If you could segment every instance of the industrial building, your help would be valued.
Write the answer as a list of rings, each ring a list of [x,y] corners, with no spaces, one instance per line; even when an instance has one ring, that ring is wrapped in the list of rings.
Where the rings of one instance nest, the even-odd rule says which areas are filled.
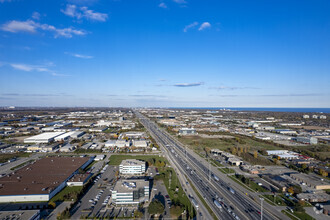
[[[94,161],[99,161],[104,160],[105,156],[105,155],[98,154],[97,156],[96,154],[96,158],[95,156]]]
[[[92,175],[92,173],[87,173],[85,174],[76,174],[71,178],[67,181],[67,186],[82,186],[89,180]]]
[[[60,152],[70,152],[76,149],[76,147],[70,144],[66,144],[60,148],[59,149]]]
[[[318,143],[318,139],[314,137],[296,137],[295,140],[300,143],[309,144],[316,144]]]
[[[133,140],[132,143],[132,145],[138,148],[144,148],[148,147],[148,142],[145,140]]]
[[[134,159],[128,159],[122,161],[119,167],[119,170],[120,174],[129,175],[141,175],[145,173],[146,171],[146,165],[145,161],[142,161]]]
[[[146,202],[149,201],[149,196],[150,192],[149,187],[149,181],[141,179],[137,179],[133,180],[118,180],[112,192],[112,202],[116,205],[137,205],[142,202]]]
[[[120,134],[120,138],[126,137],[130,139],[139,139],[144,137],[145,135],[145,133],[143,132],[127,132],[123,133],[121,136]]]
[[[196,129],[192,128],[183,128],[179,129],[179,134],[182,135],[193,135],[197,134]]]
[[[130,141],[122,140],[110,140],[105,143],[105,147],[116,147],[121,148],[128,147],[132,144],[131,143]]]
[[[53,139],[56,141],[64,141],[70,138],[71,136],[72,135],[76,132],[74,131],[70,131],[72,132],[68,132],[58,136]]]
[[[0,203],[17,202],[25,202],[48,201],[65,187],[67,182],[80,168],[83,169],[89,165],[93,160],[93,158],[85,157],[45,157],[6,176],[0,178]]]
[[[315,175],[310,174],[310,175],[305,174],[301,173],[291,173],[290,176],[293,179],[300,182],[302,184],[304,184],[308,186],[317,190],[323,190],[330,189],[330,181],[323,179]]]
[[[40,210],[21,210],[19,211],[0,211],[0,219],[7,220],[39,220],[40,218]]]
[[[29,146],[25,149],[28,151],[37,152],[51,152],[57,149],[58,147],[59,149],[59,144],[52,144],[50,145],[35,145]]]
[[[24,139],[24,143],[49,143],[54,141],[55,137],[59,136],[65,133],[63,132],[47,132],[37,135]]]
[[[299,159],[299,157],[297,153],[286,150],[268,150],[266,151],[268,155],[272,155],[278,157],[280,159],[288,160]]]

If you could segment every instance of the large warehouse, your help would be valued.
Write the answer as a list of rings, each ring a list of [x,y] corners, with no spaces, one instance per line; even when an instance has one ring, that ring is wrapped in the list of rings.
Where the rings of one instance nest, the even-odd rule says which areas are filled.
[[[48,201],[65,187],[67,182],[74,174],[78,172],[79,168],[85,169],[93,160],[93,158],[85,157],[46,157],[13,173],[4,177],[0,178],[0,203],[11,202],[20,202],[43,201]]]
[[[38,135],[37,135],[24,139],[24,143],[46,143],[53,142],[55,137],[59,136],[65,133],[66,132],[44,132],[46,133],[42,133]]]

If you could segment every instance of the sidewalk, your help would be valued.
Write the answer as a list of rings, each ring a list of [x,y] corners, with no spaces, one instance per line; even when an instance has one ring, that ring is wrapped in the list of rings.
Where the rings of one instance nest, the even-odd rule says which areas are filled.
[[[47,215],[47,219],[50,220],[56,220],[57,218],[57,214],[63,212],[67,207],[69,208],[71,203],[73,202],[66,201],[64,202],[63,202],[53,210],[54,211],[50,213],[48,217]]]

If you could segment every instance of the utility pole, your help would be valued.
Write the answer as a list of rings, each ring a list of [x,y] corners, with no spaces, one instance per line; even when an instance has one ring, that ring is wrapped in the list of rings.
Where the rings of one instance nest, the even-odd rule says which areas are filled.
[[[264,198],[260,198],[261,202],[261,220],[263,220],[263,204]]]
[[[210,159],[208,155],[208,163],[209,177],[209,183],[211,180],[211,168]]]

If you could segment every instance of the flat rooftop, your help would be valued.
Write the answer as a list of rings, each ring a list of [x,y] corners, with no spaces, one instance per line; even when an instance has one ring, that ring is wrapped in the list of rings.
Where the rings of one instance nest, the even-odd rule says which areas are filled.
[[[71,178],[66,182],[83,182],[92,174],[76,174]]]
[[[309,175],[301,173],[294,173],[289,176],[294,177],[300,180],[316,186],[317,185],[321,186],[322,185],[326,185],[324,186],[330,185],[330,181],[324,178],[316,176],[317,175],[309,174]]]
[[[0,178],[0,196],[9,195],[23,195],[48,194],[58,187],[62,183],[91,158],[87,157],[47,157],[42,159],[41,159],[30,165],[24,167],[15,172],[4,177]]]
[[[40,211],[38,210],[22,210],[20,211],[0,211],[0,219],[17,220],[22,220],[31,219],[31,218],[36,216],[39,215]]]
[[[122,179],[124,180],[119,180],[116,184],[113,190],[114,191],[116,191],[120,193],[125,192],[132,192],[140,188],[144,188],[146,186],[150,187],[149,186],[149,181],[142,179],[128,180]]]
[[[25,141],[31,140],[42,139],[40,140],[50,139],[56,137],[65,133],[66,132],[44,132],[46,133],[41,133],[41,134],[30,137],[25,139]]]
[[[122,160],[121,164],[119,165],[126,166],[132,166],[145,165],[146,163],[147,162],[135,159],[125,159],[127,160]]]

